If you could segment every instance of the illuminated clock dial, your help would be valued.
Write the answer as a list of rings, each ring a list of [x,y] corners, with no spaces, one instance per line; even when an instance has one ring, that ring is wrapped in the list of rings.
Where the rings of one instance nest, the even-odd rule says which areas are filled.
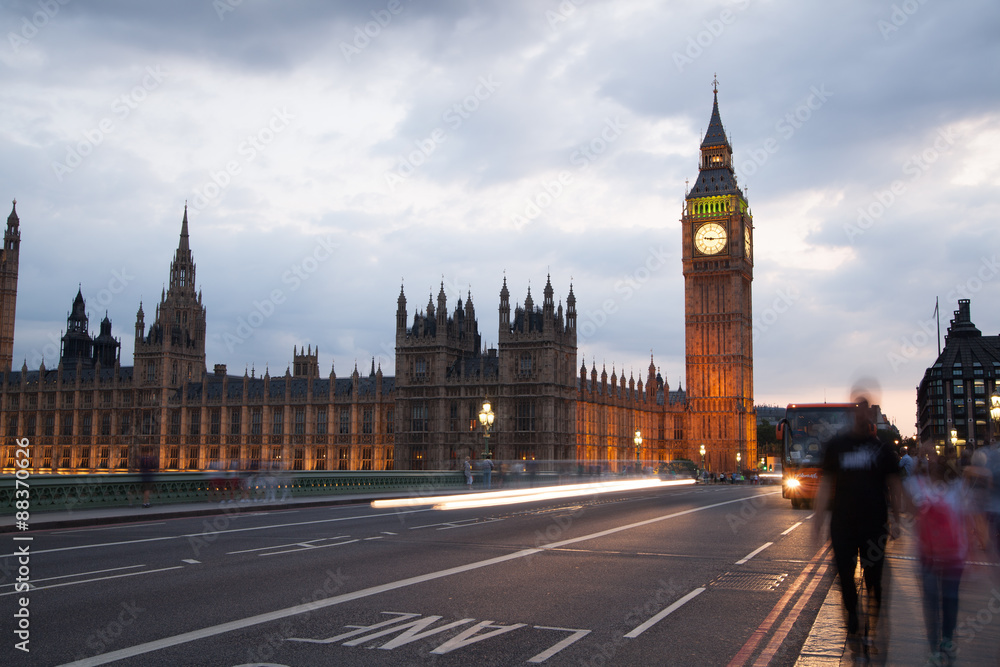
[[[698,228],[695,234],[695,246],[699,252],[708,255],[714,255],[719,253],[725,248],[727,237],[726,231],[719,223],[706,223]]]

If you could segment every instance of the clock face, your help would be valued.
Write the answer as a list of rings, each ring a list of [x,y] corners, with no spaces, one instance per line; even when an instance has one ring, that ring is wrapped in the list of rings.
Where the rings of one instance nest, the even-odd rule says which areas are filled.
[[[752,259],[752,253],[751,234],[750,227],[746,226],[744,234],[745,244],[745,255],[748,259]]]
[[[727,238],[726,230],[720,225],[716,223],[708,223],[699,227],[695,234],[695,247],[702,253],[708,255],[712,255],[720,253],[725,247]]]

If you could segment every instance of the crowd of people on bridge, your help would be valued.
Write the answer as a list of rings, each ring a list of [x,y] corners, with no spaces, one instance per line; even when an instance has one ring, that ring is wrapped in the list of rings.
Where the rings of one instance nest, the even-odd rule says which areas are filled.
[[[822,481],[815,502],[819,519],[813,523],[815,537],[820,538],[828,513],[833,556],[840,581],[848,634],[848,643],[858,655],[868,657],[882,610],[882,574],[890,541],[905,531],[916,547],[929,665],[953,665],[961,651],[955,634],[959,615],[961,581],[968,561],[1000,563],[1000,446],[996,442],[974,450],[924,443],[899,451],[876,438],[864,400],[859,403],[854,431],[828,442],[824,455]],[[868,604],[860,604],[853,573],[860,558]]]

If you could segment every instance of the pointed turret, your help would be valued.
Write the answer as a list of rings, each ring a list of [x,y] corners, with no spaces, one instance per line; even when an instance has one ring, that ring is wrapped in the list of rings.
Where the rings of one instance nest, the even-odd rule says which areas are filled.
[[[725,132],[719,111],[717,79],[715,80],[713,90],[714,97],[713,108],[708,128],[700,148],[701,155],[698,176],[693,187],[687,193],[686,200],[700,199],[734,194],[743,199],[743,194],[738,186],[732,162],[732,149]],[[715,213],[735,210],[731,204],[723,201],[711,201],[706,209],[700,213],[710,212]]]
[[[571,282],[569,293],[567,297],[566,326],[567,330],[576,330],[577,320],[576,303],[576,299],[573,291],[573,287]]]
[[[406,299],[402,283],[399,296],[397,300],[397,308],[396,319],[397,333],[405,332],[407,324],[407,318]]]
[[[177,289],[194,294],[195,272],[195,266],[189,243],[187,203],[185,205],[179,242],[174,259],[171,264],[169,290],[172,292]]]
[[[543,292],[543,313],[548,317],[553,317],[555,308],[554,301],[554,291],[551,284],[551,278],[550,274],[547,274],[547,280]]]
[[[506,277],[504,275],[502,288],[500,292],[500,302],[499,311],[500,329],[501,333],[505,332],[509,333],[510,329],[510,311],[509,292],[506,281]]]
[[[436,312],[437,330],[442,333],[446,333],[447,317],[447,311],[446,306],[447,300],[442,279],[437,301],[437,310]]]
[[[718,82],[717,79],[713,81],[713,97],[714,95],[713,107],[708,129],[701,145],[701,149],[723,146],[731,148],[722,123],[718,103]]]
[[[81,286],[78,287],[78,292],[74,300],[72,307],[71,312],[68,316],[67,325],[67,331],[78,332],[87,332],[89,327],[88,324],[89,320],[86,314],[86,308]]]
[[[115,365],[120,359],[120,342],[112,336],[112,324],[106,311],[105,317],[100,324],[100,334],[94,339],[93,352],[93,356],[95,365],[99,364],[106,367]]]
[[[16,200],[13,200],[11,212],[7,220],[7,228],[5,232],[3,249],[0,253],[0,371],[10,370],[12,364],[18,275],[19,269],[19,246],[20,242],[19,219],[16,210]]]

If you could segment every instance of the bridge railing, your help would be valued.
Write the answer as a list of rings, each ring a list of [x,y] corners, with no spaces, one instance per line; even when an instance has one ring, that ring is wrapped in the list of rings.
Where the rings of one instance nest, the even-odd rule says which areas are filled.
[[[228,500],[278,500],[290,497],[325,496],[372,493],[396,493],[408,495],[432,495],[440,492],[466,488],[464,475],[457,471],[287,471],[278,473],[243,474],[230,476],[217,472],[162,472],[154,475],[150,490],[150,503],[159,504],[201,502]],[[31,475],[18,486],[13,475],[0,476],[0,514],[12,514],[18,511],[17,501],[27,500],[29,512],[83,509],[134,505],[143,503],[143,481],[141,473],[120,474]],[[29,496],[24,498],[25,485]]]

